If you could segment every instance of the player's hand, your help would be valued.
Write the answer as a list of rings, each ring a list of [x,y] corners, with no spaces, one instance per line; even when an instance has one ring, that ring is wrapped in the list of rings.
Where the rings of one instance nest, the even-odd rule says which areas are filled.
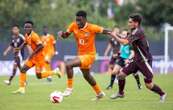
[[[63,31],[59,31],[58,34],[58,40],[59,38],[62,39],[63,33]]]
[[[3,56],[6,56],[7,54],[7,52],[3,52]]]
[[[125,64],[129,64],[130,62],[129,58],[128,60],[127,58],[125,61]]]
[[[58,55],[60,53],[57,51],[55,51],[54,55]]]

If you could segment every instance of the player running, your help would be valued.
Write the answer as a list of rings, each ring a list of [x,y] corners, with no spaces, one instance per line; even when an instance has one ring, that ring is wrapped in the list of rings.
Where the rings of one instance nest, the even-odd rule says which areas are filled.
[[[111,53],[112,51],[111,55],[112,53],[111,58],[109,62],[108,71],[109,74],[110,72],[111,75],[110,83],[106,88],[107,90],[112,89],[114,82],[116,78],[116,75],[114,74],[111,74],[112,72],[116,61],[119,55],[119,53],[120,43],[115,40],[117,39],[113,38],[111,38],[110,37],[109,42],[106,49],[104,53],[104,56],[108,56],[109,51],[112,50]],[[120,30],[118,28],[114,28],[114,30],[117,29],[115,30]]]
[[[112,74],[117,75],[118,75],[121,69],[125,66],[129,64],[134,56],[134,52],[129,44],[121,44],[120,49],[120,53],[119,58],[118,56],[115,66],[114,64],[114,68]],[[137,83],[138,89],[141,89],[141,85],[139,77],[140,76],[136,73],[134,74],[133,75]],[[128,32],[127,30],[123,30],[120,35],[122,36],[120,37],[124,39],[128,37]],[[114,94],[110,97],[113,99],[116,98],[116,94]],[[121,85],[121,80],[118,80],[118,84]]]
[[[20,85],[19,83],[20,88],[12,93],[19,93],[24,94],[25,92],[25,86],[26,76],[26,72],[31,68],[35,66],[36,74],[36,75],[38,79],[47,78],[47,77],[55,74],[59,76],[60,76],[59,70],[58,72],[57,70],[51,71],[47,71],[49,67],[49,66],[45,60],[45,58],[43,48],[44,48],[41,40],[37,33],[36,34],[33,30],[33,22],[31,21],[27,21],[24,23],[25,37],[25,41],[26,45],[30,47],[32,51],[33,51],[31,55],[29,56],[28,57],[24,64],[24,65],[21,69],[21,70],[19,81]]]
[[[67,78],[67,87],[63,94],[64,96],[68,96],[72,94],[73,88],[73,67],[80,67],[81,70],[85,79],[92,87],[96,94],[96,100],[101,98],[105,95],[102,91],[99,86],[96,82],[94,78],[90,73],[90,70],[91,66],[94,62],[96,53],[95,42],[95,37],[97,33],[100,33],[107,34],[109,31],[100,26],[87,22],[87,13],[84,11],[78,11],[76,14],[76,21],[72,22],[68,28],[66,32],[64,32],[60,31],[59,34],[60,37],[65,38],[69,37],[70,34],[73,33],[77,44],[78,54],[75,58],[71,60],[66,62],[66,66]]]
[[[20,71],[21,67],[21,64],[23,57],[21,50],[23,49],[25,41],[24,43],[24,37],[21,33],[20,35],[20,30],[18,25],[13,25],[12,28],[12,37],[11,42],[7,49],[3,52],[3,56],[6,56],[9,52],[10,51],[12,50],[14,54],[14,60],[12,73],[8,80],[4,80],[4,83],[8,85],[10,85],[12,81],[12,80],[16,74],[17,70],[17,67]]]
[[[48,33],[48,28],[49,27],[45,26],[43,28],[43,36],[42,34],[41,38],[44,48],[43,48],[46,64],[47,62],[48,68],[47,70],[51,70],[51,61],[53,57],[56,53],[56,41],[53,35]],[[48,81],[52,81],[52,77],[50,75],[47,79]]]
[[[146,87],[150,90],[156,93],[160,96],[160,102],[164,102],[166,97],[166,93],[157,85],[153,83],[153,71],[151,65],[152,67],[152,56],[149,50],[149,47],[148,42],[146,39],[146,37],[142,28],[141,27],[142,17],[138,14],[133,14],[129,16],[128,24],[131,30],[131,31],[126,39],[120,38],[118,33],[114,34],[115,33],[111,33],[111,36],[115,37],[117,40],[118,41],[123,44],[128,44],[132,45],[135,55],[132,62],[130,62],[127,66],[123,67],[122,72],[121,70],[117,77],[121,82],[121,84],[119,86],[120,90],[117,95],[116,98],[124,97],[124,93],[125,77],[132,73],[137,73],[135,72],[139,71],[144,75],[144,79]]]

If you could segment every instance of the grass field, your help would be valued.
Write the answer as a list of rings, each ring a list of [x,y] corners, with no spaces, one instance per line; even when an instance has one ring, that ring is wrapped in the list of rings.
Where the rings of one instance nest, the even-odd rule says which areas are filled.
[[[61,78],[63,79],[53,78],[53,82],[49,83],[45,80],[37,80],[36,77],[32,76],[28,77],[28,82],[27,91],[25,95],[17,95],[11,94],[12,91],[17,89],[18,85],[17,81],[19,80],[16,77],[11,86],[7,86],[2,82],[8,77],[1,76],[0,79],[0,110],[173,110],[173,74],[168,74],[170,75],[156,75],[154,81],[158,84],[166,91],[168,95],[167,99],[165,103],[160,103],[159,100],[159,96],[147,90],[144,86],[143,80],[141,75],[141,81],[143,85],[143,86],[142,90],[138,90],[135,81],[132,76],[129,76],[126,81],[127,83],[125,91],[126,95],[125,98],[116,100],[112,100],[108,97],[114,92],[117,91],[117,85],[116,83],[113,89],[114,90],[108,90],[110,91],[105,90],[104,91],[106,94],[105,98],[97,102],[94,102],[90,100],[94,97],[95,97],[94,93],[91,88],[80,75],[75,77],[74,91],[72,95],[72,96],[65,98],[62,103],[58,104],[52,104],[49,100],[48,98],[50,93],[55,90],[63,91],[65,89],[65,85],[66,77]],[[95,77],[103,89],[105,89],[106,86],[109,80],[109,76],[107,75],[95,75]]]

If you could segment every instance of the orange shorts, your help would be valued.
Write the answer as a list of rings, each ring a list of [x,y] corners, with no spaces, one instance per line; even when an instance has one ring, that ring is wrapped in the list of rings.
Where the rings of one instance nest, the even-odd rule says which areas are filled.
[[[95,60],[95,55],[80,55],[78,56],[81,62],[81,67],[79,68],[84,69],[90,69]]]
[[[51,62],[51,58],[52,59],[54,55],[52,54],[45,54],[47,55],[43,55],[45,56],[44,59],[45,61],[50,62]]]
[[[35,66],[36,72],[37,73],[41,73],[41,72],[50,70],[50,66],[44,59],[44,57],[40,58],[37,58],[33,57],[32,59],[28,60],[25,61],[25,65],[31,68]]]

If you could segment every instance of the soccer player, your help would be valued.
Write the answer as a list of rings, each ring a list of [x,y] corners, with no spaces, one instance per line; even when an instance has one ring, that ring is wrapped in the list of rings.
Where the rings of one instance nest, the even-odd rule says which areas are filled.
[[[43,48],[46,64],[47,62],[48,68],[47,70],[51,70],[51,61],[56,52],[56,48],[55,44],[56,46],[56,41],[53,35],[48,33],[48,27],[47,26],[43,26],[43,36],[42,34],[41,38],[44,48]],[[48,81],[52,81],[52,77],[50,75],[47,79]]]
[[[24,42],[25,44],[24,39],[24,37],[21,33],[20,35],[20,30],[18,25],[13,25],[12,28],[12,37],[11,42],[7,49],[3,52],[3,55],[6,56],[10,50],[12,50],[14,54],[14,58],[13,69],[12,73],[8,80],[4,80],[4,83],[8,85],[10,85],[12,80],[16,74],[17,70],[18,69],[16,68],[21,69],[21,64],[23,57],[22,58],[23,54],[22,56],[21,53],[22,55],[21,50],[24,46]]]
[[[112,74],[117,75],[118,75],[122,67],[123,67],[129,64],[134,56],[134,52],[129,44],[121,44],[120,49],[120,53],[119,57],[118,57],[115,65],[114,66]],[[141,89],[141,85],[139,77],[140,76],[136,73],[134,74],[133,75],[137,83],[138,89]],[[128,37],[128,32],[127,30],[123,30],[120,35],[122,36],[120,37],[124,39]],[[113,99],[116,98],[116,94],[114,94],[110,97]],[[121,82],[119,79],[118,82],[119,86],[121,83]]]
[[[68,96],[72,94],[73,86],[73,67],[80,67],[81,70],[86,81],[91,85],[94,90],[96,94],[96,100],[101,98],[105,95],[102,91],[99,86],[96,82],[94,78],[90,73],[90,70],[91,66],[94,62],[96,53],[95,42],[95,37],[97,33],[99,33],[108,34],[109,30],[107,30],[100,26],[87,22],[87,13],[84,11],[78,11],[76,14],[76,19],[75,21],[71,23],[66,32],[64,32],[60,31],[59,34],[60,37],[65,38],[69,37],[70,34],[73,33],[77,44],[78,53],[76,57],[73,59],[64,63],[66,64],[67,80],[67,87],[63,94],[64,96]]]
[[[33,31],[33,22],[31,21],[27,21],[24,23],[25,37],[25,41],[26,45],[30,47],[32,50],[33,51],[31,55],[29,55],[27,59],[24,64],[24,65],[21,69],[21,70],[19,81],[20,85],[19,83],[20,88],[12,93],[19,93],[24,94],[25,92],[26,73],[29,69],[35,66],[36,71],[36,75],[38,79],[47,78],[47,77],[55,74],[59,76],[60,78],[60,74],[59,71],[53,70],[55,71],[50,71],[48,70],[47,72],[47,69],[49,65],[47,65],[47,63],[44,58],[45,58],[43,50],[44,47],[42,43],[41,39],[38,35],[38,34]]]
[[[44,48],[43,48],[45,56],[45,60],[49,63],[51,63],[51,60],[55,54],[56,50],[56,46],[54,45],[56,45],[56,41],[53,35],[48,33],[48,28],[49,27],[45,26],[43,28],[43,34],[41,38],[41,39],[43,43]]]
[[[117,76],[121,83],[119,86],[120,89],[116,97],[117,98],[124,97],[124,91],[125,81],[125,77],[132,73],[137,73],[135,72],[139,71],[144,75],[144,79],[146,87],[150,90],[156,93],[160,96],[160,101],[163,102],[165,101],[166,95],[166,94],[158,85],[154,84],[153,79],[153,71],[151,66],[152,64],[152,56],[149,50],[149,47],[148,42],[146,39],[146,37],[142,28],[141,27],[142,18],[140,14],[131,14],[129,17],[128,21],[128,25],[131,30],[131,31],[127,39],[120,38],[118,34],[111,33],[111,36],[115,37],[119,42],[124,44],[128,44],[132,45],[135,55],[133,59],[133,62],[130,62],[127,66],[123,67],[122,72],[121,70],[119,75]]]
[[[108,56],[109,51],[112,50],[112,53],[110,61],[109,60],[108,73],[110,73],[111,75],[110,83],[106,88],[107,90],[112,89],[114,82],[116,78],[116,75],[114,74],[111,74],[112,72],[116,61],[119,55],[119,51],[120,43],[115,40],[117,39],[113,38],[111,38],[110,37],[109,42],[106,49],[104,53],[104,56]],[[118,28],[114,28],[114,30],[117,29],[115,30],[120,30]]]

